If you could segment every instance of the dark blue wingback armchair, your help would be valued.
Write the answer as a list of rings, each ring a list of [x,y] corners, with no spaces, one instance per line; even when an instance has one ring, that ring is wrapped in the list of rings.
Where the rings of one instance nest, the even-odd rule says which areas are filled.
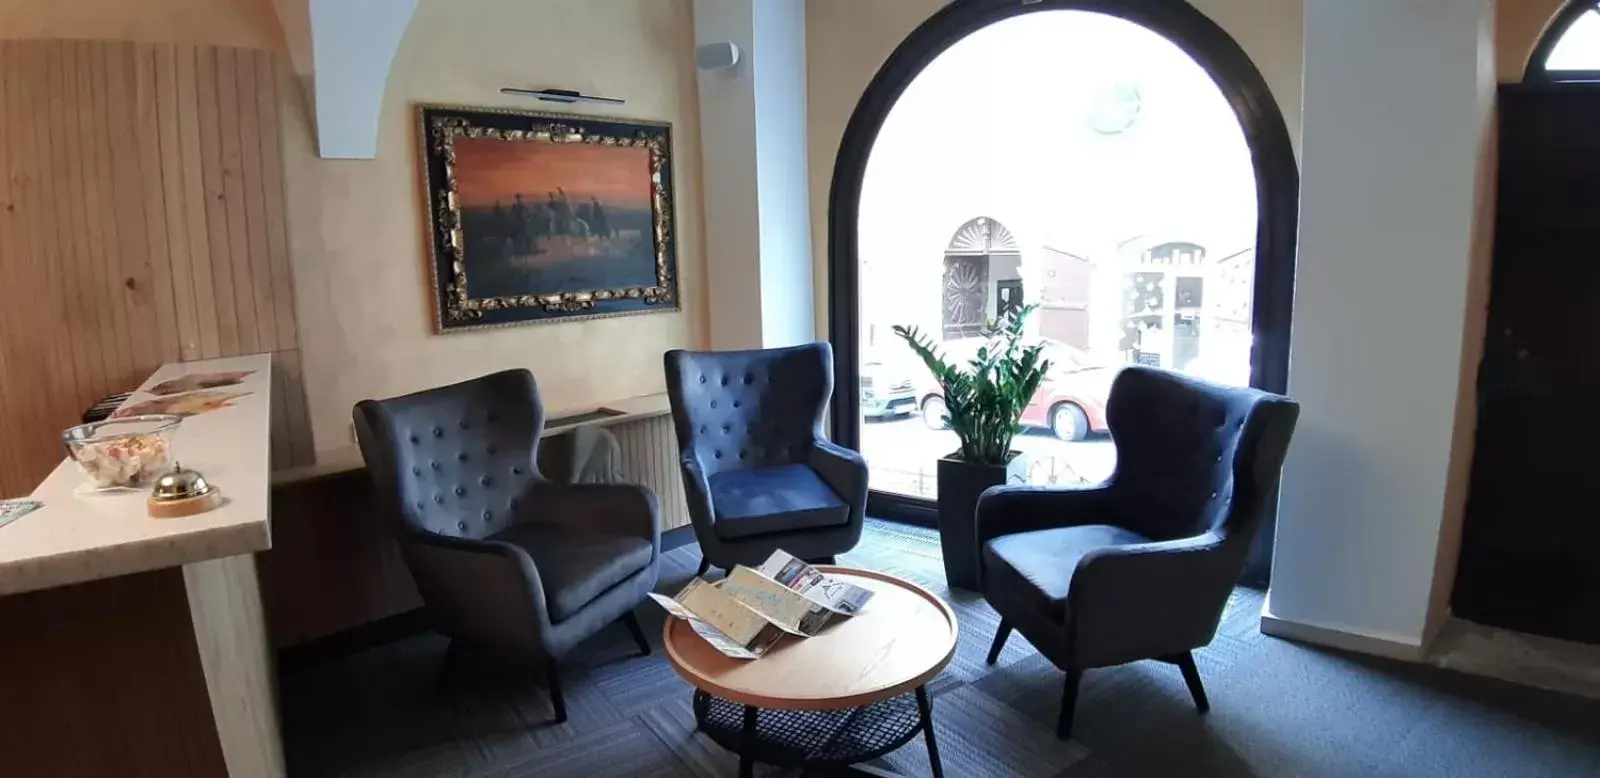
[[[556,661],[601,628],[621,620],[645,654],[650,649],[633,612],[657,583],[660,549],[658,505],[655,496],[645,487],[622,484],[565,484],[548,481],[538,469],[538,452],[545,416],[532,374],[521,368],[387,400],[360,402],[353,411],[358,441],[381,505],[393,517],[399,546],[435,628],[452,639],[452,651],[465,646],[544,659],[556,721],[567,719]]]
[[[1298,414],[1298,405],[1286,398],[1254,390],[1221,387],[1160,370],[1128,366],[1114,381],[1108,404],[1108,420],[1118,456],[1115,474],[1102,485],[1084,488],[996,487],[981,495],[976,515],[982,593],[1002,617],[988,660],[993,665],[1013,628],[1067,674],[1057,734],[1064,739],[1070,736],[1079,680],[1084,670],[1149,659],[1177,664],[1201,713],[1209,708],[1191,651],[1210,643],[1262,520],[1274,508],[1280,472]]]
[[[713,564],[726,569],[738,564],[757,565],[779,547],[803,559],[828,561],[857,544],[862,530],[867,492],[867,468],[862,456],[822,439],[822,421],[834,386],[830,346],[820,343],[780,349],[719,352],[668,351],[664,358],[668,390],[680,452],[680,462],[693,526],[703,554],[701,575]]]

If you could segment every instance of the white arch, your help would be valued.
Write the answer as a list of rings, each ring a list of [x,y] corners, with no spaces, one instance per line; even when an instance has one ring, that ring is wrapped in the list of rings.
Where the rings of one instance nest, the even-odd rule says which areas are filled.
[[[380,119],[388,77],[398,48],[418,5],[418,0],[309,0],[313,86],[319,153],[324,158],[370,159],[376,157]],[[283,0],[278,1],[280,16],[286,13]]]

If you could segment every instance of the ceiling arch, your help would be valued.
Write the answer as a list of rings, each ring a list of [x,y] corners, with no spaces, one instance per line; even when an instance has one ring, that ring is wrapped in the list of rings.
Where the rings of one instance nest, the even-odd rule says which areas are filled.
[[[379,121],[387,80],[397,50],[418,6],[418,0],[272,0],[295,68],[306,84],[315,114],[319,155],[325,158],[368,159],[376,157]]]

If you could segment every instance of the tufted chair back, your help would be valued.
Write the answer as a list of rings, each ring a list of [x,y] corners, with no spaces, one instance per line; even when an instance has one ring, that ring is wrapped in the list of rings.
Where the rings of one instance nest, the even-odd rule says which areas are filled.
[[[512,522],[518,500],[532,482],[540,478],[536,465],[537,447],[544,423],[544,413],[532,373],[519,368],[387,400],[359,402],[355,410],[358,442],[379,496],[408,529],[478,540],[506,529]]]
[[[1113,384],[1106,413],[1119,457],[1112,483],[1118,509],[1128,525],[1153,540],[1167,540],[1214,532],[1225,539],[1240,538],[1244,547],[1269,508],[1298,408],[1288,399],[1254,390],[1218,386],[1162,370],[1133,366],[1123,369]]]
[[[697,456],[708,476],[725,471],[762,468],[807,461],[820,434],[824,411],[833,389],[831,348],[824,342],[788,348],[721,352],[669,351],[665,356],[667,384],[680,448]]]

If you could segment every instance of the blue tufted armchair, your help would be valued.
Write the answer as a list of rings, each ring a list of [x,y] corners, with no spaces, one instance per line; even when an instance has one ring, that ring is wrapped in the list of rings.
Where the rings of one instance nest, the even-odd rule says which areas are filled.
[[[353,411],[358,441],[380,503],[395,519],[400,550],[436,629],[451,638],[452,653],[464,646],[543,659],[557,723],[567,719],[556,660],[605,626],[621,620],[644,654],[650,649],[633,612],[657,583],[660,549],[658,508],[655,496],[645,487],[621,484],[560,484],[542,477],[536,458],[545,417],[533,377],[527,370],[508,370],[465,382],[381,401],[363,400]]]
[[[979,500],[976,518],[982,592],[1002,618],[987,660],[993,665],[1013,628],[1066,673],[1057,733],[1063,739],[1070,737],[1079,680],[1083,671],[1149,658],[1177,664],[1201,713],[1209,707],[1191,651],[1210,643],[1263,518],[1275,505],[1279,475],[1298,415],[1298,405],[1286,398],[1250,389],[1226,388],[1146,367],[1127,367],[1116,378],[1109,397],[1108,418],[1118,457],[1116,471],[1105,484],[1083,488],[1005,486],[988,489]]]
[[[693,526],[703,554],[700,575],[714,565],[727,569],[738,564],[757,565],[779,547],[804,559],[827,561],[855,546],[862,530],[867,492],[867,468],[862,456],[822,439],[821,427],[833,385],[832,350],[825,342],[781,349],[720,352],[668,351],[664,357],[669,397],[680,450],[680,462]]]

